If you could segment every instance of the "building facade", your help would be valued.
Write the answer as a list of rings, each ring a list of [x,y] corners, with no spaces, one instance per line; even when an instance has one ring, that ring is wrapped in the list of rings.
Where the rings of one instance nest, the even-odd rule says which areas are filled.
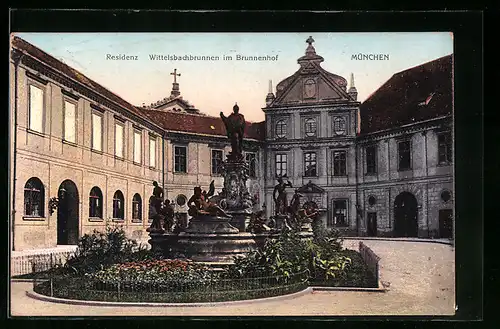
[[[149,203],[154,181],[164,188],[166,198],[172,200],[180,217],[187,219],[187,201],[192,194],[194,185],[207,188],[213,179],[218,190],[223,186],[220,164],[230,148],[221,119],[203,115],[181,97],[178,83],[173,83],[171,95],[157,104],[159,108],[134,106],[60,61],[16,36],[12,41],[10,87],[11,114],[10,119],[10,164],[11,246],[13,250],[44,248],[77,243],[79,237],[96,229],[102,230],[109,224],[121,224],[129,236],[143,242],[148,239],[146,228],[150,226]],[[261,142],[259,124],[249,124],[245,147],[245,154],[250,163],[249,191],[258,197],[260,190],[260,144]]]
[[[172,200],[180,218],[188,220],[186,203],[196,185],[206,189],[213,179],[217,192],[223,188],[221,164],[230,149],[224,126],[220,118],[206,115],[182,97],[175,69],[170,95],[150,105],[134,106],[89,78],[20,38],[14,37],[11,42],[10,79],[10,171],[11,246],[13,250],[44,248],[76,243],[82,235],[114,223],[122,225],[129,236],[143,242],[148,239],[146,229],[149,225],[149,202],[154,180],[165,189],[165,198]],[[271,86],[265,102],[265,122],[248,123],[244,144],[245,156],[250,165],[248,187],[258,208],[265,205],[268,218],[274,214],[273,188],[279,175],[290,181],[289,200],[297,188],[304,200],[314,202],[320,209],[325,226],[340,229],[349,235],[372,235],[438,237],[451,235],[453,214],[452,89],[452,62],[449,56],[396,74],[362,104],[358,100],[353,75],[348,88],[346,79],[325,70],[320,65],[324,60],[316,51],[310,37],[305,55],[298,59],[299,70],[276,85],[276,95]]]
[[[266,116],[266,137],[264,162],[266,161],[265,183],[266,203],[273,205],[273,191],[277,177],[285,177],[292,185],[288,190],[288,199],[297,190],[302,196],[303,202],[314,202],[322,212],[322,219],[327,228],[339,228],[345,235],[413,237],[453,237],[453,190],[452,59],[450,55],[395,74],[382,86],[361,104],[357,100],[357,94],[352,73],[348,90],[346,79],[324,70],[319,64],[325,60],[316,53],[311,37],[304,56],[298,58],[299,70],[277,84],[275,96],[271,86],[263,110]],[[267,215],[272,216],[275,212],[272,206],[267,208]]]
[[[315,202],[317,207],[322,210],[324,220],[328,227],[340,227],[349,234],[355,234],[357,230],[356,214],[356,176],[355,151],[356,137],[359,126],[358,114],[360,104],[357,100],[357,93],[354,87],[347,90],[347,82],[344,78],[326,71],[320,66],[324,59],[317,54],[310,37],[305,55],[298,59],[299,70],[276,85],[276,96],[270,89],[266,99],[267,106],[263,109],[266,116],[266,160],[269,164],[266,173],[266,203],[274,206],[273,191],[278,176],[286,177],[292,185],[289,194],[293,194],[296,188],[301,188],[305,200]],[[273,207],[268,207],[268,217],[275,212]]]
[[[448,238],[453,236],[454,185],[453,180],[453,98],[452,85],[453,57],[449,55],[395,74],[361,105],[361,134],[357,137],[358,177],[358,188],[360,196],[360,207],[364,210],[361,231],[369,235],[436,237]]]

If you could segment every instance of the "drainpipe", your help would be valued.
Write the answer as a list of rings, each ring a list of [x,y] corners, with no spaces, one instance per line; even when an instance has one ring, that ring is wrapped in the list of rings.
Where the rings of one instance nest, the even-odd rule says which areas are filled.
[[[165,193],[165,181],[164,164],[165,159],[164,154],[164,152],[165,130],[162,135],[162,151],[161,155],[162,169],[161,174],[162,172],[162,187],[164,191],[164,195]]]
[[[263,149],[262,156],[262,161],[261,165],[263,176],[263,194],[264,202],[266,205],[266,212],[265,216],[268,217],[268,210],[270,205],[267,204],[267,155],[268,151],[267,146],[267,142],[262,149]],[[262,201],[260,201],[261,203],[261,207],[262,205]]]
[[[358,182],[358,168],[358,144],[359,143],[355,142],[355,178],[356,190],[355,188],[356,196],[356,220],[357,236],[361,236],[360,222],[360,218],[358,212],[358,206],[360,206],[359,199],[359,194],[358,187],[359,189]]]
[[[427,232],[427,236],[430,237],[429,222],[429,197],[428,192],[429,194],[428,182],[426,185],[426,222]],[[429,174],[428,169],[428,163],[427,144],[427,133],[425,130],[423,133],[425,141],[424,143],[425,147],[425,159],[426,173],[426,177],[427,179]]]
[[[17,149],[17,115],[18,93],[18,67],[24,54],[15,53],[13,54],[14,66],[14,86],[15,84],[14,93],[14,106],[13,117],[14,121],[13,138],[13,164],[12,173],[13,177],[12,190],[12,210],[11,214],[12,246],[12,251],[15,251],[15,226],[16,204],[16,185],[17,177],[16,179]]]

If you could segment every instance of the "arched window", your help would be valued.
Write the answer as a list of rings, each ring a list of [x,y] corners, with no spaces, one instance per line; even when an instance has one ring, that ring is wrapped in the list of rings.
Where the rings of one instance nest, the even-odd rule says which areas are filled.
[[[97,187],[96,186],[91,189],[89,196],[89,217],[94,218],[102,218],[102,194],[101,190]]]
[[[305,134],[307,137],[311,137],[316,136],[317,126],[316,120],[313,118],[309,118],[305,120]]]
[[[133,196],[132,205],[132,220],[135,221],[140,221],[142,218],[142,201],[141,196],[137,193]]]
[[[44,187],[41,181],[35,177],[31,177],[26,183],[24,189],[24,215],[30,217],[44,217]]]
[[[286,122],[283,120],[279,120],[276,124],[276,137],[280,138],[284,138],[286,135],[286,129],[287,131]]]
[[[123,220],[124,218],[124,197],[122,192],[118,190],[114,193],[113,200],[113,219],[118,219]]]

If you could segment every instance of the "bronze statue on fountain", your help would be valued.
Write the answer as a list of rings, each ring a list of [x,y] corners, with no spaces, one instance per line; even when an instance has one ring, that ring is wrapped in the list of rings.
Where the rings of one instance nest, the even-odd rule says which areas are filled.
[[[153,186],[154,186],[152,199],[150,203],[149,217],[153,219],[151,226],[147,230],[148,232],[155,233],[164,233],[164,221],[165,217],[162,213],[162,206],[164,193],[163,188],[160,187],[156,181],[153,181]]]
[[[289,227],[288,221],[289,217],[289,210],[287,196],[286,188],[290,187],[291,189],[292,185],[290,181],[284,182],[283,176],[279,176],[277,179],[278,183],[274,188],[273,193],[273,198],[275,205],[275,215],[270,219],[274,224],[273,226],[277,229],[281,229],[284,227]]]
[[[239,108],[236,103],[233,107],[233,112],[227,118],[221,110],[220,116],[224,124],[226,129],[227,135],[231,143],[231,152],[228,158],[231,160],[235,160],[238,161],[243,159],[243,139],[245,131],[246,126],[246,122],[244,116],[239,112]]]
[[[161,211],[161,213],[164,217],[164,222],[163,229],[167,232],[172,232],[176,223],[175,220],[175,213],[174,209],[170,200],[166,199],[164,202],[163,207]]]
[[[237,227],[242,232],[246,231],[251,218],[253,205],[252,198],[247,188],[246,183],[248,178],[248,172],[249,168],[243,155],[243,142],[246,126],[246,122],[244,116],[239,112],[239,108],[236,103],[233,107],[233,112],[227,118],[221,111],[220,115],[226,129],[227,135],[231,144],[231,151],[227,157],[223,164],[224,186],[223,192],[217,197],[218,203],[225,211],[233,217],[231,223]]]
[[[195,187],[193,196],[188,200],[187,204],[189,208],[188,214],[193,217],[198,217],[202,215],[207,215],[223,217],[232,218],[222,208],[215,203],[210,201],[209,197],[213,196],[215,189],[213,180],[210,185],[209,191],[202,191],[201,187]]]
[[[273,198],[275,202],[275,215],[286,215],[287,213],[287,197],[286,188],[288,187],[292,188],[292,184],[288,179],[286,183],[285,183],[282,176],[279,176],[277,179],[278,183],[275,187],[273,191]]]
[[[154,181],[153,184],[154,185],[153,194],[150,206],[149,213],[150,218],[153,220],[151,226],[147,230],[148,232],[161,234],[165,232],[171,232],[175,224],[175,213],[170,200],[163,201],[164,194],[164,190],[160,187],[156,181]]]

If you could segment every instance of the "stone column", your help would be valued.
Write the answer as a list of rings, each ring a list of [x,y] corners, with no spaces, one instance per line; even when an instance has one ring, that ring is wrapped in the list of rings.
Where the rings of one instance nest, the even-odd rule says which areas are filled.
[[[225,208],[228,214],[229,214],[233,217],[230,223],[236,227],[242,232],[245,232],[248,226],[252,212],[252,201],[246,185],[248,169],[248,165],[244,159],[233,159],[229,158],[224,164],[224,172]]]

